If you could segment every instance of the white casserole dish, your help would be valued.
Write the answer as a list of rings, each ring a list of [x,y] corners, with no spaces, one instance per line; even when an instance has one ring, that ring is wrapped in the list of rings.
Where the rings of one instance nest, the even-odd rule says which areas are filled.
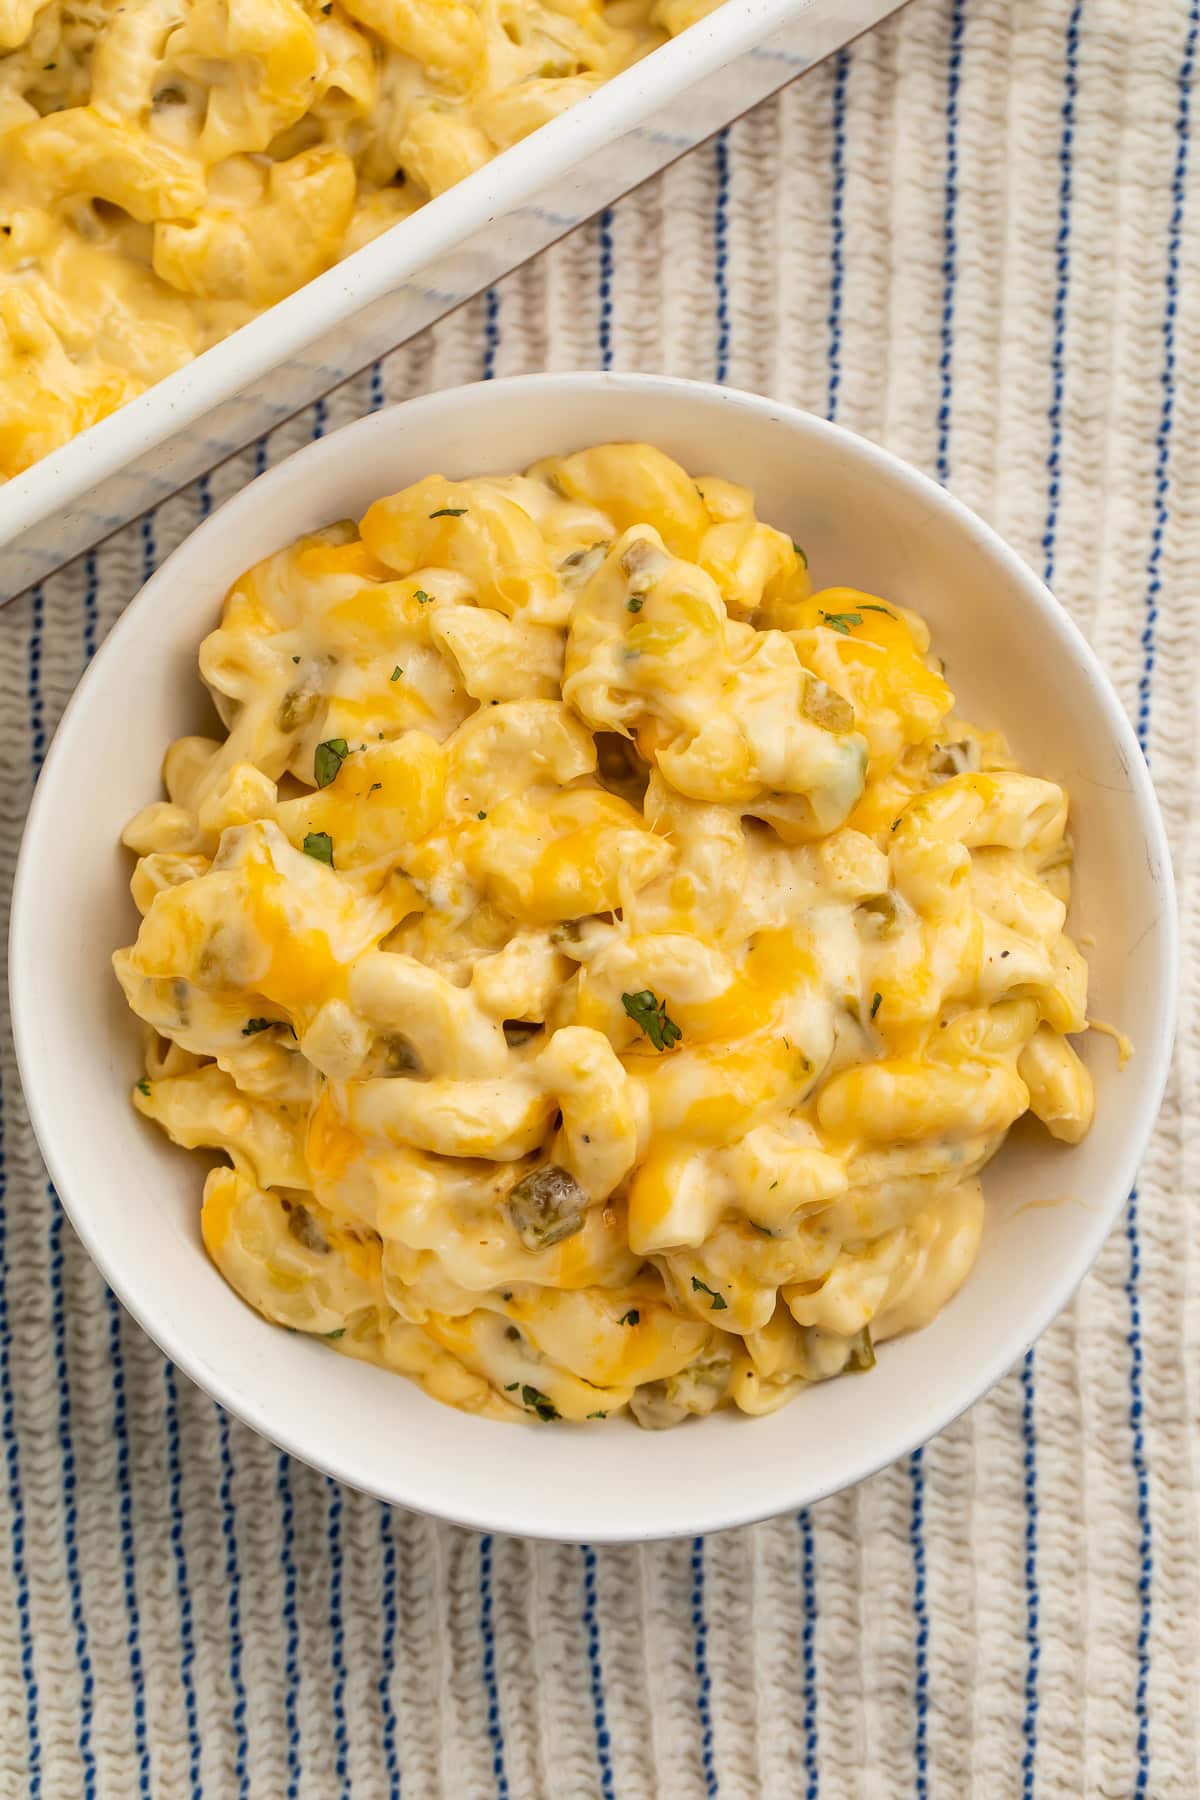
[[[316,1467],[382,1498],[479,1528],[576,1541],[654,1538],[720,1529],[806,1504],[865,1477],[936,1433],[1003,1375],[1070,1298],[1123,1206],[1162,1097],[1169,1064],[1179,969],[1175,903],[1164,829],[1145,762],[1120,703],[1079,631],[1021,559],[947,492],[863,438],[767,399],[706,385],[622,373],[529,376],[436,393],[374,414],[312,444],[249,485],[179,546],[112,630],[67,709],[36,788],[11,905],[10,987],[16,1049],[28,1109],[58,1194],[106,1280],[175,1364],[245,1422]],[[966,717],[1005,729],[1022,765],[1067,786],[1077,858],[1069,930],[1089,944],[1090,1013],[1129,1032],[1136,1054],[1121,1072],[1112,1042],[1092,1032],[1080,1044],[1096,1085],[1096,1123],[1080,1145],[1066,1148],[1032,1125],[1019,1125],[985,1174],[986,1220],[978,1261],[965,1286],[929,1327],[883,1345],[874,1371],[813,1386],[780,1411],[755,1420],[725,1411],[666,1432],[644,1432],[624,1418],[596,1426],[506,1425],[451,1410],[400,1377],[265,1322],[228,1287],[201,1248],[198,1201],[210,1155],[186,1156],[133,1111],[128,1092],[140,1072],[139,1039],[108,960],[137,930],[121,828],[158,788],[162,750],[180,732],[207,728],[195,654],[242,568],[331,517],[358,516],[374,498],[438,468],[451,477],[521,468],[540,456],[631,437],[655,442],[690,468],[749,483],[765,517],[804,544],[818,585],[846,582],[919,609],[928,620]]]
[[[904,0],[728,0],[717,11],[358,252],[0,489],[0,603],[19,593],[484,288],[897,8]]]

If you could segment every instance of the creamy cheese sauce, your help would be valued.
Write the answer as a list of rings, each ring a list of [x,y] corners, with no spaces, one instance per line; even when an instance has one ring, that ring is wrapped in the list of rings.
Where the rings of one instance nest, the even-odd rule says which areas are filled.
[[[608,445],[540,464],[523,476],[454,481],[435,475],[273,555],[237,581],[199,661],[228,735],[175,743],[164,761],[165,792],[127,827],[142,928],[114,966],[148,1043],[134,1104],[183,1145],[223,1151],[204,1188],[203,1241],[230,1284],[266,1317],[413,1376],[442,1399],[496,1416],[583,1420],[629,1410],[643,1425],[662,1426],[725,1403],[765,1413],[814,1380],[872,1364],[876,1343],[932,1319],[970,1272],[983,1222],[980,1171],[1027,1109],[1067,1143],[1088,1129],[1093,1090],[1068,1036],[1086,1030],[1086,963],[1064,932],[1070,863],[1064,791],[1015,767],[999,735],[962,722],[917,614],[849,588],[812,592],[803,555],[735,483],[692,476],[649,445]]]

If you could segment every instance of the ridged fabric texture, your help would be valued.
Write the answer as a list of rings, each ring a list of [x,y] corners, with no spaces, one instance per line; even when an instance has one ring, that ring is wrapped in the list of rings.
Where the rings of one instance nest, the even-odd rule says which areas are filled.
[[[1200,656],[1200,145],[1197,0],[914,0],[899,16],[490,293],[0,616],[5,892],[31,788],[56,721],[98,641],[149,572],[214,504],[302,441],[387,400],[489,374],[601,365],[714,378],[797,402],[873,436],[950,484],[1049,578],[1106,662],[1151,761],[1181,881],[1185,954],[1178,1060],[1137,1192],[1073,1305],[998,1389],[924,1449],[855,1491],[775,1522],[704,1540],[622,1549],[556,1547],[472,1534],[386,1509],[293,1463],[220,1413],[123,1315],[57,1209],[27,1124],[4,1021],[1,1071],[6,1192],[0,1241],[0,1794],[11,1795],[486,1797],[1077,1795],[1189,1800],[1198,1794],[1200,1283],[1200,1014],[1197,1004],[1197,685]],[[70,904],[71,846],[64,844],[61,904]]]

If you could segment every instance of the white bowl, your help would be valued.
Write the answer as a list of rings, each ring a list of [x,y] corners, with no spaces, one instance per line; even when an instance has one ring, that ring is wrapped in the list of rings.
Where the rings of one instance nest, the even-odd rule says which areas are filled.
[[[1173,888],[1164,831],[1146,767],[1124,713],[1088,646],[1046,589],[994,534],[932,482],[849,432],[762,398],[653,376],[573,374],[515,378],[431,395],[373,415],[314,443],[253,483],[202,525],[165,563],[113,629],[65,714],[38,784],[20,857],[13,903],[9,977],[18,1054],[30,1114],[56,1187],[78,1232],[115,1292],[168,1356],[233,1414],[305,1461],[376,1496],[475,1527],[568,1540],[629,1540],[708,1531],[772,1515],[855,1483],[924,1441],[990,1388],[1068,1301],[1126,1198],[1161,1099],[1172,1041],[1177,951]],[[652,440],[697,473],[719,473],[752,486],[762,515],[805,545],[818,583],[856,585],[917,608],[929,621],[963,711],[980,724],[1002,726],[1025,767],[1064,783],[1072,796],[1077,862],[1071,929],[1089,943],[1093,1015],[1117,1023],[1136,1043],[1136,1058],[1119,1074],[1111,1041],[1091,1033],[1083,1045],[1097,1088],[1096,1125],[1080,1147],[1064,1149],[1039,1130],[1019,1128],[986,1174],[987,1222],[979,1261],[965,1288],[928,1329],[885,1345],[874,1373],[815,1386],[773,1416],[752,1420],[727,1412],[656,1435],[619,1420],[599,1428],[500,1425],[436,1404],[408,1382],[266,1323],[239,1300],[205,1257],[197,1224],[203,1159],[179,1151],[133,1113],[127,1094],[139,1071],[137,1034],[108,962],[137,929],[120,829],[158,789],[165,746],[205,717],[195,655],[230,583],[246,566],[295,537],[436,469],[452,476],[517,469],[546,454],[631,437]]]

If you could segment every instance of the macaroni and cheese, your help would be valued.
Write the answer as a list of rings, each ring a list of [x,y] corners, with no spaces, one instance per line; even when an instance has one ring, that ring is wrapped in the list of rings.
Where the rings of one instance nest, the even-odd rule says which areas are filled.
[[[199,661],[225,736],[183,738],[166,753],[166,794],[127,827],[141,929],[114,967],[148,1045],[134,1104],[181,1145],[224,1152],[205,1184],[200,1226],[210,1256],[231,1285],[267,1318],[418,1379],[435,1396],[492,1417],[673,1423],[723,1404],[764,1414],[815,1380],[871,1365],[878,1342],[930,1320],[968,1276],[982,1232],[981,1170],[1026,1110],[1069,1144],[1089,1128],[1092,1084],[1068,1037],[1085,1030],[1086,964],[1064,930],[1071,860],[1063,789],[1016,768],[1000,735],[960,720],[922,619],[890,600],[839,587],[813,592],[803,554],[731,480],[692,477],[654,447],[609,444],[540,463],[523,475],[454,481],[435,474],[269,557],[235,583]]]
[[[0,480],[12,477],[483,164],[716,6],[713,0],[0,0]]]

